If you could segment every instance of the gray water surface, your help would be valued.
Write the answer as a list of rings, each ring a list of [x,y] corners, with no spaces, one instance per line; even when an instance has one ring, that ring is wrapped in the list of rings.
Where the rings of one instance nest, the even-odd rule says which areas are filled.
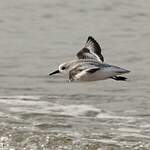
[[[128,0],[124,1],[120,0],[95,0],[91,1],[85,0],[78,0],[74,1],[64,0],[19,0],[6,0],[0,2],[0,86],[0,150],[150,150],[150,76],[150,58],[150,1],[144,0],[138,0],[134,1]],[[48,74],[56,69],[59,64],[65,61],[75,58],[75,54],[83,47],[86,40],[90,34],[101,44],[103,54],[107,63],[119,66],[131,70],[131,73],[127,75],[128,79],[126,82],[118,82],[111,80],[83,83],[69,83],[66,77],[59,75],[54,76],[50,78]]]

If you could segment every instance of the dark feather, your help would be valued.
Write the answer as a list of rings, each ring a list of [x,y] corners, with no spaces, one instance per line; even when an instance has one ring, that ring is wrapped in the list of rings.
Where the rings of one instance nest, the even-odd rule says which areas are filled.
[[[95,73],[97,71],[101,69],[99,68],[93,68],[86,71],[89,73]]]
[[[110,77],[113,79],[117,81],[126,81],[128,79],[126,77],[120,76],[113,76],[115,77]]]
[[[89,36],[83,49],[81,50],[77,53],[77,57],[80,59],[98,59],[98,58],[103,62],[104,62],[104,58],[101,53],[101,48],[97,41],[93,38],[94,37]]]

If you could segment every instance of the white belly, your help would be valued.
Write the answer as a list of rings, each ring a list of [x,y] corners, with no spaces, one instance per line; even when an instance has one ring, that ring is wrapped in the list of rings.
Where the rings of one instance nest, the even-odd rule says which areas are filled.
[[[107,79],[116,75],[119,75],[121,73],[117,73],[111,70],[112,71],[108,70],[98,70],[100,71],[96,71],[95,73],[86,73],[82,75],[78,78],[76,78],[76,80],[83,81],[90,81],[103,80]]]
[[[108,66],[110,67],[105,67],[101,69],[101,68],[98,70],[94,72],[89,72],[91,71],[87,69],[86,71],[86,69],[82,71],[77,74],[76,74],[74,79],[76,80],[83,81],[93,81],[100,80],[104,80],[108,78],[110,78],[114,76],[119,75],[126,73],[129,73],[129,71],[125,69],[119,67],[113,66]]]

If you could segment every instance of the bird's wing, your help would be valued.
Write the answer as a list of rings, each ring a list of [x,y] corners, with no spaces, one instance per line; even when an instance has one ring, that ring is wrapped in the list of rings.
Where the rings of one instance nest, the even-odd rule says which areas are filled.
[[[89,36],[83,49],[82,49],[77,53],[77,57],[80,59],[96,59],[96,60],[104,62],[104,58],[102,54],[101,53],[101,48],[97,41],[93,38],[94,37]]]
[[[87,74],[91,74],[97,71],[97,70],[101,70],[100,69],[99,67],[87,66],[81,65],[77,65],[77,66],[70,70],[69,73],[69,80],[71,81],[76,80],[86,75]]]

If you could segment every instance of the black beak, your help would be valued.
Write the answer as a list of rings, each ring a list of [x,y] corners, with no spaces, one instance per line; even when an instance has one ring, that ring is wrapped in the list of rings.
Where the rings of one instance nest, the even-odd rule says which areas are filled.
[[[58,70],[55,71],[49,74],[50,76],[54,74],[60,73],[60,71]]]

